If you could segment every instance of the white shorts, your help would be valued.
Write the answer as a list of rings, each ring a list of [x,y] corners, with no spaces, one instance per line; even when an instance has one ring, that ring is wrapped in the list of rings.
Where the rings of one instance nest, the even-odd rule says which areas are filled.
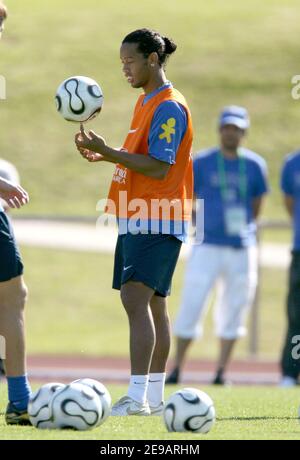
[[[180,338],[195,339],[202,335],[202,324],[206,311],[208,295],[218,280],[218,286],[214,317],[217,336],[224,339],[235,339],[246,334],[245,322],[246,314],[254,299],[257,285],[257,246],[238,249],[214,245],[202,244],[203,245],[193,245],[187,264],[181,304],[174,327],[174,334]]]

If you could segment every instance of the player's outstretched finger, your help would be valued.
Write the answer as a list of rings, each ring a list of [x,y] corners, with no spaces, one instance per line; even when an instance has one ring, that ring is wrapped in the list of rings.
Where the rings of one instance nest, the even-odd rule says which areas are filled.
[[[82,123],[80,123],[80,133],[82,137],[82,139],[87,139],[88,137],[84,129],[84,127]]]

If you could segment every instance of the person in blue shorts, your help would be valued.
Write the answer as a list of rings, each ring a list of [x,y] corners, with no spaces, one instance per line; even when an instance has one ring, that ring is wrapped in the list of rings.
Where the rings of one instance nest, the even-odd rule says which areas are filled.
[[[20,184],[20,180],[18,172],[15,166],[11,163],[5,160],[1,159],[0,160],[0,178],[3,178],[15,184]],[[0,378],[4,376],[5,374],[4,362],[1,358],[1,353],[0,356]],[[0,199],[0,203],[1,203],[3,207],[5,212],[8,213],[10,209],[8,205],[5,201]]]
[[[120,49],[120,56],[125,77],[132,88],[143,90],[136,103],[129,131],[120,151],[108,146],[102,137],[91,131],[87,133],[82,128],[75,138],[76,145],[82,156],[91,162],[106,161],[116,164],[107,201],[107,212],[118,216],[119,234],[116,247],[113,283],[113,288],[120,290],[120,297],[128,318],[130,333],[130,350],[131,372],[127,394],[119,399],[112,407],[112,416],[133,416],[161,415],[164,409],[164,395],[165,373],[170,344],[170,328],[167,301],[171,288],[171,283],[182,243],[186,238],[186,228],[191,216],[193,184],[193,174],[191,152],[193,133],[191,115],[185,97],[166,79],[165,66],[169,56],[175,52],[176,44],[170,39],[151,29],[136,29],[123,39]],[[124,195],[127,203],[124,207]]]
[[[12,226],[2,204],[0,202],[0,356],[5,359],[5,367],[8,386],[8,397],[9,401],[5,415],[6,423],[17,425],[30,424],[27,408],[31,390],[26,371],[25,354],[24,309],[27,293],[27,289],[23,279],[23,264],[14,237]],[[12,208],[19,208],[28,202],[29,198],[27,193],[22,187],[0,177],[0,197]],[[0,30],[3,31],[3,22],[7,14],[5,6],[0,3]]]

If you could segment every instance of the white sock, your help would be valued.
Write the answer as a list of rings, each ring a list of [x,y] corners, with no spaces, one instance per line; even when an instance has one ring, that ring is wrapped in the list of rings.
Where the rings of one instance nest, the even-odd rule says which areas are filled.
[[[147,394],[147,398],[150,406],[153,407],[157,407],[164,399],[164,389],[165,383],[166,373],[150,373],[149,377],[149,381]]]
[[[147,389],[148,385],[149,375],[131,375],[130,382],[127,394],[129,396],[136,401],[143,404],[146,402]]]

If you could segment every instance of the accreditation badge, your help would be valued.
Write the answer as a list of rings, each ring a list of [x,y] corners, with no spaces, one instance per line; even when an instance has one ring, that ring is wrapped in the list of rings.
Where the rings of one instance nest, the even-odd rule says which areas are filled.
[[[246,229],[247,225],[247,212],[245,208],[241,206],[236,206],[233,205],[229,206],[225,206],[224,211],[225,224],[225,228],[227,235],[232,236],[241,236]]]

